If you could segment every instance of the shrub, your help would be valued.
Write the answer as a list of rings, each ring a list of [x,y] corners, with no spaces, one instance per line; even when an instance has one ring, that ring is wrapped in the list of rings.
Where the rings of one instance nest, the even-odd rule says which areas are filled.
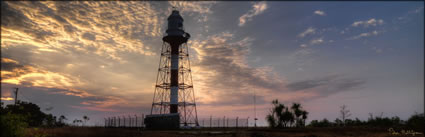
[[[407,128],[417,131],[422,132],[424,132],[424,123],[425,119],[424,117],[424,113],[420,114],[416,114],[411,116],[408,120],[406,124]]]
[[[19,137],[24,136],[25,132],[25,130],[28,125],[25,121],[26,121],[26,118],[24,116],[16,114],[13,114],[9,112],[10,113],[5,114],[0,117],[1,121],[1,136],[4,137]]]

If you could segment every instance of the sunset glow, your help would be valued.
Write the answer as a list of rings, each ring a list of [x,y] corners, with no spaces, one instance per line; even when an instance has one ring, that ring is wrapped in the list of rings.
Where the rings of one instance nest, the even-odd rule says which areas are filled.
[[[1,78],[2,102],[9,104],[13,103],[13,87],[19,87],[18,100],[35,102],[42,108],[54,107],[49,113],[56,115],[65,115],[71,119],[87,115],[93,119],[90,124],[102,124],[103,117],[118,115],[149,114],[151,107],[161,50],[162,41],[167,25],[167,18],[170,14],[173,6],[177,7],[184,19],[184,29],[192,35],[188,42],[193,81],[199,118],[220,117],[254,117],[253,104],[254,90],[256,94],[257,114],[259,125],[266,125],[265,116],[270,110],[272,100],[277,99],[286,104],[298,101],[310,114],[308,120],[326,118],[333,119],[337,117],[339,106],[346,104],[356,118],[367,119],[369,113],[384,113],[389,116],[397,115],[404,119],[416,112],[423,113],[424,81],[424,13],[423,2],[365,2],[316,2],[312,3],[267,1],[257,2],[237,2],[215,1],[190,2],[184,1],[157,1],[153,2],[135,1],[46,1],[40,2],[18,1],[2,2],[1,33]]]

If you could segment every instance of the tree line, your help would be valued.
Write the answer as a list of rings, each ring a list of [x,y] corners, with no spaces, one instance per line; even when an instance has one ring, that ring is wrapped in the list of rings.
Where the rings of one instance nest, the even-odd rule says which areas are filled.
[[[416,113],[410,117],[407,121],[401,120],[398,116],[390,117],[383,117],[383,112],[380,116],[375,116],[371,113],[369,113],[369,118],[367,121],[363,121],[357,118],[350,120],[351,114],[350,110],[348,110],[346,105],[341,106],[339,111],[340,117],[335,119],[334,121],[330,121],[325,118],[322,120],[312,120],[307,126],[305,123],[309,113],[302,108],[301,104],[293,102],[291,106],[286,106],[277,100],[277,99],[272,101],[272,108],[269,113],[265,118],[271,128],[279,128],[302,127],[364,127],[374,127],[385,128],[404,129],[413,130],[417,131],[424,132],[424,126],[425,120],[424,113]]]
[[[58,117],[51,114],[47,114],[41,111],[39,105],[29,102],[21,101],[17,100],[16,104],[10,104],[3,107],[3,102],[1,102],[0,109],[1,131],[2,129],[1,135],[11,137],[18,136],[22,136],[24,132],[25,128],[32,127],[55,127],[72,126],[65,121],[69,120],[63,115]],[[83,125],[89,120],[90,120],[88,116],[83,116],[83,120],[75,119],[73,122],[74,125]],[[84,119],[84,124],[83,122]]]

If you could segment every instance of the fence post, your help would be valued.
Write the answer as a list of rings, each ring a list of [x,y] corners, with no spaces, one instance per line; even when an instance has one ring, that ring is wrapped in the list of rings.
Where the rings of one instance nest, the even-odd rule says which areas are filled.
[[[236,117],[236,129],[238,126],[238,117]]]
[[[212,126],[212,116],[210,116],[210,129]]]
[[[249,127],[249,116],[247,119],[247,127]]]
[[[217,121],[218,121],[218,125],[216,126],[220,127],[220,118],[218,118]]]
[[[118,127],[121,127],[121,117],[118,116]]]
[[[108,127],[112,126],[111,125],[111,119],[112,118],[108,117]]]
[[[137,127],[137,121],[138,123],[137,119],[138,121],[137,116],[137,115],[135,113],[135,127]]]
[[[142,112],[142,120],[141,127],[144,127],[144,114]]]
[[[227,118],[227,120],[226,124],[227,122],[226,127],[229,127],[229,118]]]
[[[132,125],[132,119],[130,115],[129,116],[129,127],[133,126]]]
[[[223,126],[221,127],[225,127],[225,115],[223,118]]]

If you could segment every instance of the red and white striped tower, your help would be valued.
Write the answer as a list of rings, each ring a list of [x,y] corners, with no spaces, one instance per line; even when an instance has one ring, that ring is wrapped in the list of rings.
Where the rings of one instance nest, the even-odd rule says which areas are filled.
[[[166,31],[167,35],[163,37],[163,43],[155,90],[152,106],[151,114],[168,114],[179,113],[180,117],[180,122],[182,126],[198,126],[195,98],[192,81],[187,41],[190,37],[189,33],[185,33],[183,26],[183,19],[178,10],[173,10],[171,15],[168,18],[168,27]]]

